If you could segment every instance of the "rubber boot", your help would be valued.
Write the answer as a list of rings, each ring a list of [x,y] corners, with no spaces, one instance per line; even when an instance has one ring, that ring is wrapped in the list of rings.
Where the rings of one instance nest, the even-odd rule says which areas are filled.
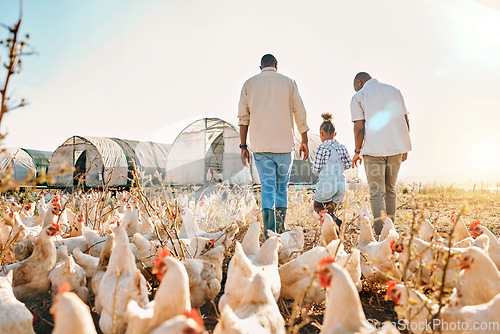
[[[266,239],[268,239],[267,230],[269,229],[275,232],[276,231],[276,227],[275,212],[273,209],[265,209],[262,211],[264,226],[264,235]]]
[[[277,207],[276,210],[276,227],[277,231],[276,232],[280,234],[285,232],[285,223],[287,208],[285,207]]]

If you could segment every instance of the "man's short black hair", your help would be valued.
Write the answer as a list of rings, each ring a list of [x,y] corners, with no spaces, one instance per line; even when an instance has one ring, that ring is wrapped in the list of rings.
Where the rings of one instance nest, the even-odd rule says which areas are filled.
[[[364,83],[372,78],[371,77],[368,73],[364,72],[360,72],[355,76],[354,81],[359,80],[363,83]]]
[[[261,60],[261,66],[262,68],[269,67],[274,67],[277,63],[277,61],[275,57],[271,54],[267,54],[263,56]]]

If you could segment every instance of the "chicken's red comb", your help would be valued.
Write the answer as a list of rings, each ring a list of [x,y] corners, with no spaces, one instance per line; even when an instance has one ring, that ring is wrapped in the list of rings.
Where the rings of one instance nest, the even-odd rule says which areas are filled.
[[[60,225],[58,223],[52,222],[50,224],[57,229],[60,230]]]
[[[53,206],[58,208],[60,211],[62,209],[60,203],[59,202],[56,202],[52,203]]]
[[[388,294],[392,289],[396,284],[397,286],[397,282],[396,282],[392,280],[390,280],[389,282],[388,280],[386,294]]]
[[[210,239],[210,242],[213,244],[215,244],[216,239]]]
[[[59,195],[55,195],[53,198],[53,200],[57,202],[57,201],[61,200],[60,199]]]
[[[475,220],[477,221],[474,221],[470,224],[469,229],[469,231],[472,231],[476,226],[481,225],[481,222],[479,220]]]
[[[156,268],[164,258],[170,255],[170,250],[168,248],[164,248],[160,250],[158,256],[154,261],[153,263]]]
[[[189,311],[185,311],[184,310],[183,315],[194,320],[200,327],[204,327],[204,322],[199,312],[196,308],[191,308],[191,310]]]
[[[328,213],[328,210],[326,209],[324,210],[323,210],[318,213],[320,217],[325,213]]]
[[[70,284],[66,281],[59,287],[58,294],[66,293],[64,292],[70,292],[71,288]]]
[[[318,271],[324,266],[327,264],[336,262],[334,261],[336,260],[332,257],[324,257],[318,262],[317,267]]]
[[[396,241],[397,240],[392,240],[390,243],[390,249],[393,250],[394,250],[394,245]]]

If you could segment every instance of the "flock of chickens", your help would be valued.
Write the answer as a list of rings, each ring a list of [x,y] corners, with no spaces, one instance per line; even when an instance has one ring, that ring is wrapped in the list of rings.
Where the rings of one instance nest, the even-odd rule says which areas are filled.
[[[17,262],[4,266],[0,272],[0,333],[34,333],[32,314],[23,303],[52,294],[53,333],[97,333],[89,308],[89,299],[95,295],[94,311],[100,315],[98,325],[101,333],[205,333],[205,327],[198,308],[208,302],[221,314],[213,333],[286,333],[285,322],[277,303],[279,298],[293,300],[302,319],[306,319],[313,305],[326,301],[321,333],[398,333],[402,329],[425,334],[430,320],[440,320],[442,333],[500,333],[500,327],[475,329],[475,323],[498,323],[500,312],[500,240],[488,229],[476,221],[467,226],[458,213],[453,213],[451,219],[453,228],[449,238],[443,239],[428,220],[419,219],[415,233],[398,234],[390,217],[385,217],[381,237],[374,237],[365,198],[357,212],[358,235],[356,246],[348,246],[344,238],[345,226],[340,230],[327,212],[315,213],[311,206],[307,213],[311,223],[320,228],[317,242],[308,250],[304,250],[304,231],[300,226],[281,234],[269,232],[269,239],[260,244],[261,224],[258,218],[259,210],[253,192],[247,190],[241,197],[231,200],[237,212],[233,223],[218,231],[209,233],[202,230],[207,208],[215,201],[221,201],[218,194],[203,198],[196,205],[184,195],[177,196],[174,204],[153,197],[145,200],[140,195],[124,192],[106,197],[95,191],[73,195],[40,194],[38,202],[21,205],[14,199],[5,200],[0,227],[1,249],[13,248]],[[387,285],[387,299],[400,306],[398,316],[407,327],[402,328],[389,322],[377,327],[366,319],[359,296],[364,281]],[[228,250],[235,246],[225,275],[222,268]],[[159,285],[150,302],[151,284],[156,277]],[[243,226],[247,230],[241,243],[234,238]],[[429,291],[445,291],[438,300],[429,297]],[[308,203],[307,195],[300,194],[293,200]],[[463,330],[445,324],[466,323]],[[217,306],[214,302],[223,290]],[[180,212],[182,224],[176,222]]]

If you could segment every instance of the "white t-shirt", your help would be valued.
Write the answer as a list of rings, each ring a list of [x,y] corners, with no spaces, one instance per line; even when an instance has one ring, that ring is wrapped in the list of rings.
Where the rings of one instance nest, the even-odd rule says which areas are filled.
[[[352,121],[365,120],[365,128],[364,142],[361,152],[362,155],[379,156],[390,156],[408,152],[411,150],[411,144],[408,127],[405,117],[408,113],[401,92],[392,86],[378,82],[376,79],[370,79],[364,85],[353,97],[350,105]]]

